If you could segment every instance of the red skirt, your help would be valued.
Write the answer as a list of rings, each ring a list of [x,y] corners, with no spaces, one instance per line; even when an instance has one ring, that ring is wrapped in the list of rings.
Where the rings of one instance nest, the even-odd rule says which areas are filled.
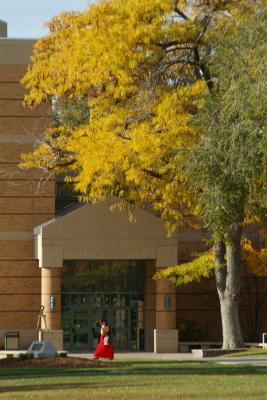
[[[114,357],[114,349],[111,343],[109,343],[105,345],[104,342],[104,337],[105,336],[101,335],[99,343],[94,353],[93,354],[94,357],[101,358],[106,358],[112,360]]]

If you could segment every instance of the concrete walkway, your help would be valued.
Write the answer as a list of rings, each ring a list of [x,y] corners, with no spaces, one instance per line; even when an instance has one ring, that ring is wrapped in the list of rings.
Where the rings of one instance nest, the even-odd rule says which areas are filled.
[[[116,352],[115,355],[116,360],[169,360],[173,360],[177,361],[184,360],[182,361],[192,360],[192,354],[190,353],[168,353],[156,354],[152,352],[125,352],[119,353],[121,352]],[[92,353],[68,353],[68,356],[80,357],[85,358],[89,358],[89,359],[93,358]]]
[[[123,353],[115,353],[115,359],[119,361],[134,360],[145,360],[173,361],[180,361],[203,362],[217,362],[221,364],[235,364],[263,366],[267,366],[267,357],[261,356],[253,357],[249,356],[237,357],[213,357],[199,358],[195,357],[190,353],[167,353],[157,354],[150,352],[127,352]],[[68,353],[68,356],[86,358],[93,359],[92,354],[88,353]]]
[[[205,362],[209,363],[214,362],[227,365],[227,364],[252,365],[267,368],[267,356],[261,356],[253,357],[249,356],[237,357],[210,357],[202,358],[194,357],[192,353],[168,353],[156,354],[152,352],[125,352],[121,353],[115,353],[115,359],[119,361],[133,360],[142,361],[150,360],[153,361],[157,360],[160,361],[172,361]],[[9,354],[17,357],[21,353],[26,353],[26,350],[14,351],[0,351],[0,358],[6,358]],[[93,359],[92,353],[68,353],[68,356],[73,357],[77,357],[89,359]]]

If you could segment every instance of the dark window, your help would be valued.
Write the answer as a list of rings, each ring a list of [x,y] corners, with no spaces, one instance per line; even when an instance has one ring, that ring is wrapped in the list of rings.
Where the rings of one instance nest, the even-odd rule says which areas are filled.
[[[76,204],[79,202],[79,195],[78,193],[74,191],[73,184],[71,183],[64,182],[60,181],[56,181],[56,203],[55,205],[56,213],[59,213],[63,211],[67,208]]]
[[[62,275],[62,292],[69,292],[127,292],[144,293],[145,275],[145,262],[141,260],[136,261],[122,260],[107,260],[103,261],[99,260],[91,260],[93,261],[83,260],[79,261],[75,260],[65,260]]]

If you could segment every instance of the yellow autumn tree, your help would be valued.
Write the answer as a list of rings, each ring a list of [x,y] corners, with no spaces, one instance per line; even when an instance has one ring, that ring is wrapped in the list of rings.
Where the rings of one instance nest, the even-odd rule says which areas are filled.
[[[159,213],[170,232],[181,222],[184,215],[192,211],[192,194],[188,194],[186,177],[181,167],[189,151],[198,141],[201,134],[188,123],[197,111],[202,95],[212,84],[205,66],[200,63],[198,46],[209,39],[204,36],[209,24],[223,24],[225,11],[235,10],[236,1],[209,1],[201,2],[162,0],[158,1],[114,0],[110,1],[99,1],[83,13],[62,13],[49,23],[50,34],[37,42],[34,49],[33,63],[22,82],[28,91],[24,103],[33,107],[41,103],[64,98],[66,102],[76,102],[87,99],[90,115],[89,122],[74,128],[65,125],[47,130],[42,143],[34,153],[26,156],[24,166],[35,167],[66,174],[66,180],[74,182],[75,189],[83,194],[82,199],[92,202],[103,200],[111,193],[117,196],[124,205],[135,204],[141,205],[149,203]]]
[[[57,125],[47,130],[40,144],[33,153],[24,156],[23,163],[24,168],[37,167],[48,173],[64,173],[68,182],[72,182],[76,191],[81,193],[81,200],[92,202],[103,201],[110,193],[118,197],[118,206],[131,211],[135,204],[142,207],[148,205],[158,214],[171,234],[188,214],[203,217],[204,225],[210,229],[217,244],[222,241],[236,243],[238,248],[243,220],[236,222],[239,228],[237,236],[232,240],[234,230],[229,225],[229,214],[225,204],[213,209],[224,210],[228,221],[219,227],[215,223],[217,217],[210,218],[210,209],[199,195],[208,191],[197,188],[191,180],[188,165],[193,150],[201,144],[206,131],[192,124],[200,109],[205,107],[204,99],[217,88],[217,72],[212,70],[212,59],[216,51],[216,31],[229,35],[239,19],[248,14],[254,6],[254,1],[244,0],[98,0],[82,13],[62,13],[49,23],[50,34],[38,41],[34,48],[33,62],[22,81],[28,92],[25,98],[25,104],[33,108],[42,102],[52,104],[59,109]],[[221,304],[230,304],[231,308],[223,307],[222,320],[228,334],[223,347],[234,347],[242,345],[242,336],[240,332],[237,305],[231,303],[231,292],[220,298]],[[61,105],[70,109],[87,104],[88,114],[83,114],[81,119],[72,118],[72,123],[67,119],[62,118]],[[240,268],[236,258],[237,274]],[[233,317],[236,324],[228,323]]]

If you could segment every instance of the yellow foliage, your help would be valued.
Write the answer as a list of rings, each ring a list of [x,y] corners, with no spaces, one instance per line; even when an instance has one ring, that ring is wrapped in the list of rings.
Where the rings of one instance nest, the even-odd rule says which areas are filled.
[[[24,104],[34,107],[42,102],[51,103],[53,99],[62,98],[71,101],[86,99],[90,112],[89,122],[72,129],[64,126],[47,130],[39,147],[31,154],[23,156],[23,168],[35,167],[58,173],[65,172],[67,181],[74,181],[75,189],[82,193],[83,200],[94,202],[105,199],[109,194],[114,194],[125,204],[151,204],[156,212],[160,214],[170,234],[186,215],[200,212],[196,205],[182,167],[190,149],[199,143],[200,134],[190,126],[190,122],[197,111],[207,90],[204,80],[194,76],[195,66],[185,62],[196,43],[196,39],[203,28],[203,13],[215,14],[212,29],[217,29],[235,8],[236,1],[225,2],[213,0],[202,2],[187,0],[176,2],[172,0],[98,0],[83,13],[62,13],[49,22],[50,34],[35,43],[31,66],[22,81],[27,90]],[[182,72],[186,82],[180,86],[175,82]],[[198,44],[205,43],[209,39],[203,37]],[[180,6],[178,13],[175,4]]]
[[[259,249],[254,249],[251,243],[251,241],[247,240],[248,239],[242,241],[242,259],[248,266],[250,270],[254,275],[263,277],[267,275],[267,230],[262,230],[261,235],[264,240],[264,246]]]
[[[184,285],[193,281],[200,281],[201,278],[207,278],[211,276],[214,270],[214,256],[212,250],[211,250],[202,254],[192,261],[185,263],[172,267],[168,267],[155,274],[154,279],[166,278],[173,282],[178,286]]]
[[[205,252],[190,262],[180,264],[176,266],[167,267],[154,275],[154,279],[162,279],[160,278],[168,279],[173,282],[178,286],[184,285],[193,281],[198,281],[203,278],[207,278],[212,276],[215,266],[215,261],[212,249],[208,250],[210,251]],[[247,239],[242,240],[241,254],[242,262],[246,264],[254,275],[261,277],[267,276],[267,231],[262,229],[261,236],[265,241],[263,247],[257,250],[254,249],[250,241]]]

